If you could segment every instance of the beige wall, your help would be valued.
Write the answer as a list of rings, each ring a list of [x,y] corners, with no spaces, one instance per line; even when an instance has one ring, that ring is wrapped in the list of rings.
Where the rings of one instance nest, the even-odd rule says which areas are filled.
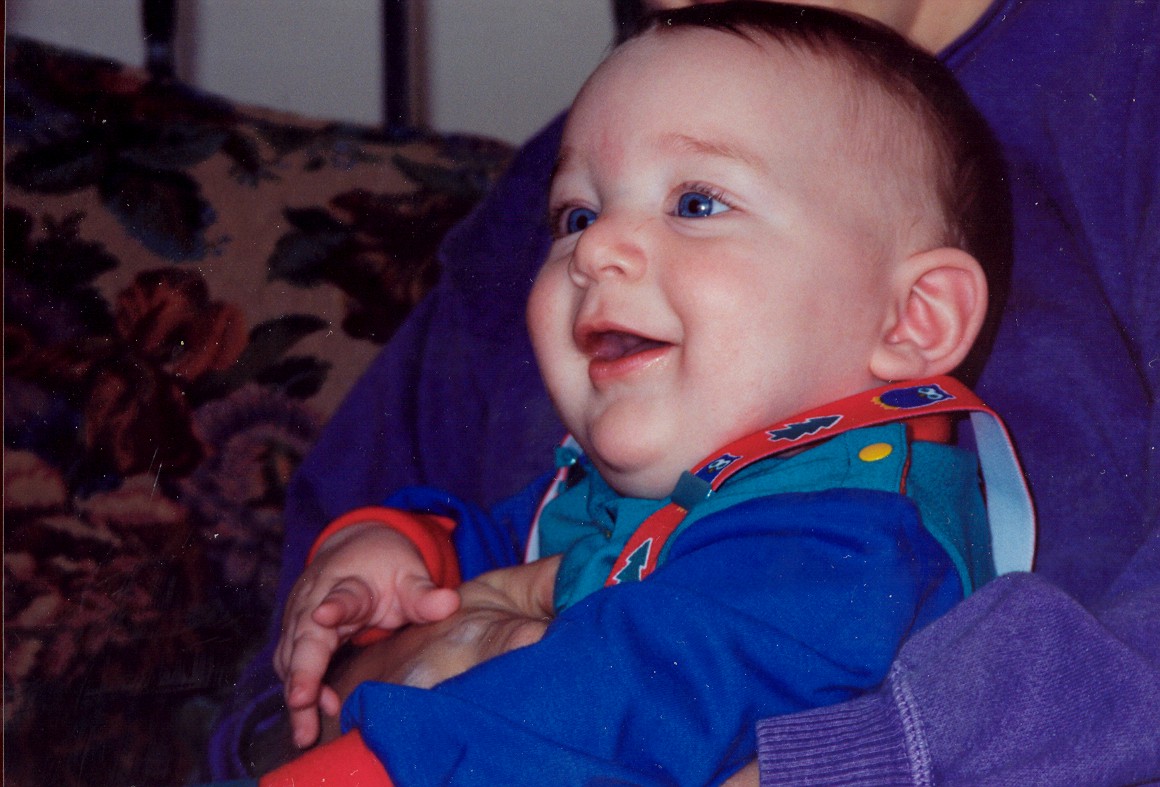
[[[568,104],[578,86],[603,55],[613,33],[608,0],[418,0],[416,19],[423,28],[419,41],[422,108],[428,123],[439,130],[484,133],[518,143]],[[179,74],[190,82],[233,99],[328,118],[376,124],[381,117],[379,0],[181,0]],[[7,0],[8,31],[138,64],[143,61],[138,0]]]
[[[613,35],[610,0],[427,0],[429,32],[427,65],[431,90],[428,103],[432,124],[440,128],[467,127],[512,140],[522,139],[567,106],[582,82],[601,60]]]

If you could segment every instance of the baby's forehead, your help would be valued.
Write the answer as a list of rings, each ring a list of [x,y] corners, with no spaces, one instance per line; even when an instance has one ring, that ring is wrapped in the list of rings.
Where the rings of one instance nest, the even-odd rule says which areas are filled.
[[[776,97],[775,112],[807,111],[844,131],[866,133],[859,125],[882,112],[868,114],[854,111],[885,100],[884,86],[857,66],[838,49],[775,36],[763,31],[738,31],[689,27],[672,29],[653,29],[619,47],[594,75],[595,92],[609,91],[636,96],[666,93],[701,112],[728,112],[739,99],[749,106]]]
[[[807,76],[832,77],[839,58],[833,53],[792,40],[779,38],[762,31],[737,31],[696,27],[684,27],[675,29],[655,28],[619,46],[598,70],[615,67],[633,70],[676,61],[695,67],[708,82],[726,78],[738,71],[781,73],[787,76]]]
[[[619,47],[589,80],[573,107],[573,112],[608,119],[620,112],[648,105],[656,108],[660,122],[668,122],[676,132],[682,124],[717,125],[727,130],[727,136],[748,137],[754,145],[780,143],[777,134],[789,128],[824,130],[812,141],[819,147],[846,139],[857,145],[840,144],[831,154],[840,156],[845,149],[861,148],[882,128],[881,117],[895,110],[867,111],[872,105],[885,103],[882,88],[833,53],[792,40],[781,40],[761,31],[746,32],[690,27],[651,30]],[[779,122],[795,115],[804,119],[796,124]]]

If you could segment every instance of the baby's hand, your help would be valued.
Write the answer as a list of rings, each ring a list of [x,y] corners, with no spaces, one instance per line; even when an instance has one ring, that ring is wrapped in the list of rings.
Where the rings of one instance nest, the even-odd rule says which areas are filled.
[[[304,571],[287,602],[274,659],[275,669],[283,684],[295,744],[305,748],[317,739],[319,731],[319,710],[331,716],[338,714],[340,702],[335,690],[321,683],[334,653],[348,638],[367,628],[393,629],[408,623],[424,623],[442,620],[455,612],[460,605],[458,592],[435,586],[417,548],[406,537],[389,528],[369,523],[346,528],[329,539]]]

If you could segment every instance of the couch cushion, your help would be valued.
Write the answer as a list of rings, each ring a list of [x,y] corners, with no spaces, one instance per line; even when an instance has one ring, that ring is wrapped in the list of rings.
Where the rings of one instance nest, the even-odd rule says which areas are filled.
[[[508,146],[478,137],[420,134],[392,139],[371,129],[313,120],[235,104],[173,83],[151,83],[140,69],[9,37],[7,55],[5,258],[5,682],[6,774],[12,784],[179,783],[193,776],[213,707],[265,630],[276,579],[283,487],[324,421],[368,362],[439,275],[436,250],[443,233],[468,210],[511,155]]]

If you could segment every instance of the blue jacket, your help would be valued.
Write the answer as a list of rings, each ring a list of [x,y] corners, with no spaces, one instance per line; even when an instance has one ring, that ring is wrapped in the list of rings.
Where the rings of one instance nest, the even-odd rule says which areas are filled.
[[[766,460],[721,488],[727,503],[711,507],[669,541],[667,560],[648,580],[576,595],[557,616],[542,641],[488,662],[430,690],[383,684],[363,684],[343,707],[344,728],[357,727],[397,784],[580,784],[594,779],[641,783],[704,784],[722,780],[755,755],[754,724],[758,718],[844,701],[879,684],[902,641],[963,598],[963,582],[950,555],[923,525],[920,510],[939,503],[917,501],[897,491],[909,465],[908,488],[928,490],[928,497],[968,501],[965,518],[982,517],[975,468],[947,447],[918,444],[933,460],[913,462],[900,424],[854,431],[790,458]],[[529,515],[544,481],[489,514],[433,490],[410,489],[387,502],[458,518],[457,545],[466,565],[495,561],[488,535],[515,527],[526,534]],[[888,461],[869,463],[856,458],[859,446],[886,440],[896,448]],[[545,530],[555,529],[546,511]],[[805,491],[784,492],[787,483]]]

